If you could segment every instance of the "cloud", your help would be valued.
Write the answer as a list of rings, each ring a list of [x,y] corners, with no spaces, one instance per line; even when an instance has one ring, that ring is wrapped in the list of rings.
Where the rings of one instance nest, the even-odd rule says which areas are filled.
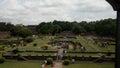
[[[15,24],[21,23],[26,25],[29,24],[37,24],[43,21],[48,21],[59,20],[76,21],[81,21],[85,20],[86,21],[90,21],[97,20],[105,18],[115,18],[115,12],[113,12],[112,7],[104,0],[0,0],[0,21],[7,21],[11,22]]]

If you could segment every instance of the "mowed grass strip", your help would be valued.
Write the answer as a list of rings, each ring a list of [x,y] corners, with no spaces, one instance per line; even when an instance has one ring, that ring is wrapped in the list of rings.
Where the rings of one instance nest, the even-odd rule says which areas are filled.
[[[111,52],[115,52],[115,45],[110,45],[107,47],[101,47],[97,44],[93,43],[95,42],[91,37],[87,36],[85,36],[85,38],[89,38],[90,39],[89,44],[90,44],[98,49],[102,52],[109,52],[107,51]]]
[[[41,64],[43,63],[39,62],[21,62],[17,61],[19,62],[6,62],[2,64],[0,64],[0,68],[41,68]],[[46,67],[49,68],[50,68],[50,66]]]
[[[0,68],[41,68],[41,66],[42,62],[23,62],[17,61],[15,62],[6,62],[2,64],[0,64]],[[114,63],[94,63],[90,62],[92,63],[86,62],[81,62],[79,63],[71,64],[67,66],[63,66],[63,68],[114,68]],[[47,68],[51,68],[50,64],[49,66],[48,64]]]
[[[95,50],[88,45],[86,41],[83,37],[79,35],[78,37],[77,35],[77,40],[84,46],[85,46],[88,52],[95,52]]]
[[[26,45],[28,46],[21,46],[23,47],[19,46],[19,48],[18,46],[19,50],[41,50],[41,46],[42,46],[48,43],[49,41],[50,43],[50,39],[54,37],[51,36],[46,36],[46,37],[42,39],[40,38],[39,38],[28,44]],[[50,48],[49,46],[48,50],[54,50],[54,48]],[[33,44],[37,44],[37,46],[33,46]]]
[[[114,68],[114,66],[115,68],[114,63],[89,63],[85,62],[87,63],[81,63],[75,64],[71,64],[67,66],[63,66],[63,68]]]

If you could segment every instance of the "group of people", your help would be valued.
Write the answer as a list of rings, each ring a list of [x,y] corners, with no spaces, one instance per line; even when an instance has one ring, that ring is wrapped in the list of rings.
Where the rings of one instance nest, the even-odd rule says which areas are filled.
[[[63,52],[63,56],[65,56],[67,54],[67,50],[64,49]]]
[[[103,47],[107,48],[109,45],[109,43],[102,43],[104,42],[97,44],[101,47]]]
[[[80,49],[82,52],[86,51],[86,48],[83,46],[81,46]]]
[[[46,59],[42,65],[41,63],[41,68],[46,68],[47,64],[47,62]]]
[[[47,66],[47,61],[46,59],[42,65],[41,63],[41,68],[46,68]],[[54,61],[53,63],[52,61],[51,67],[53,68],[55,65]]]

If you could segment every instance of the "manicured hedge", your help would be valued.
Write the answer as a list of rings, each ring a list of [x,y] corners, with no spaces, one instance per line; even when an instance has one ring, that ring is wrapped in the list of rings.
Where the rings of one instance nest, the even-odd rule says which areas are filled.
[[[0,59],[0,63],[4,63],[5,62],[5,58],[1,57]]]
[[[47,61],[48,66],[49,65],[53,63],[53,58],[50,58],[50,57],[46,59]]]
[[[71,61],[69,59],[65,59],[63,63],[63,65],[69,65]]]

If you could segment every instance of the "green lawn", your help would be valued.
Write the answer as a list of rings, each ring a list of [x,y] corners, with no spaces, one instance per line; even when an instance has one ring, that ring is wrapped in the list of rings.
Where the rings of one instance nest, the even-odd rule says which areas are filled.
[[[41,62],[6,62],[2,64],[0,64],[0,68],[41,68]]]
[[[48,43],[49,41],[50,43],[50,39],[55,37],[52,36],[46,36],[42,39],[40,38],[35,40],[31,43],[27,44],[28,45],[23,47],[19,46],[19,50],[41,50],[41,48],[40,47]],[[47,48],[50,50],[55,50],[52,48]],[[36,45],[38,46],[33,46],[34,43],[38,44]]]
[[[114,68],[114,63],[99,63],[85,62],[79,62],[81,63],[71,64],[67,66],[63,66],[63,68]],[[2,64],[0,64],[0,68],[41,68],[41,62],[19,62],[21,61],[17,62],[18,61],[14,62],[6,62]],[[51,65],[47,66],[47,68],[52,68],[49,66]]]
[[[101,51],[105,52],[112,51],[110,52],[115,52],[115,45],[109,45],[109,47],[105,48],[106,47],[101,47],[97,44],[94,44],[94,41],[91,37],[89,44],[91,44],[95,47],[99,49]]]
[[[114,68],[114,63],[80,63],[78,64],[73,64],[66,66],[62,67],[65,68]]]
[[[95,50],[90,47],[87,43],[85,39],[81,36],[77,36],[77,40],[84,46],[86,47],[87,51],[91,52],[95,52]]]
[[[9,41],[13,40],[17,40],[17,37],[9,37],[11,38],[7,38],[3,39],[5,38],[0,38],[0,40],[9,40]]]
[[[114,45],[110,45],[109,47],[105,48],[105,47],[100,47],[100,46],[98,46],[99,45],[94,43],[94,40],[90,36],[77,36],[78,41],[81,43],[83,46],[85,46],[87,50],[88,51],[90,52],[92,51],[95,52],[96,50],[95,49],[98,49],[99,51],[101,51],[101,52],[107,52],[110,51],[110,52],[115,52],[115,46]],[[90,40],[89,43],[87,44],[87,40],[85,38],[89,38]],[[92,47],[94,47],[93,49]],[[94,49],[94,48],[96,48]],[[92,47],[91,46],[92,46]]]

